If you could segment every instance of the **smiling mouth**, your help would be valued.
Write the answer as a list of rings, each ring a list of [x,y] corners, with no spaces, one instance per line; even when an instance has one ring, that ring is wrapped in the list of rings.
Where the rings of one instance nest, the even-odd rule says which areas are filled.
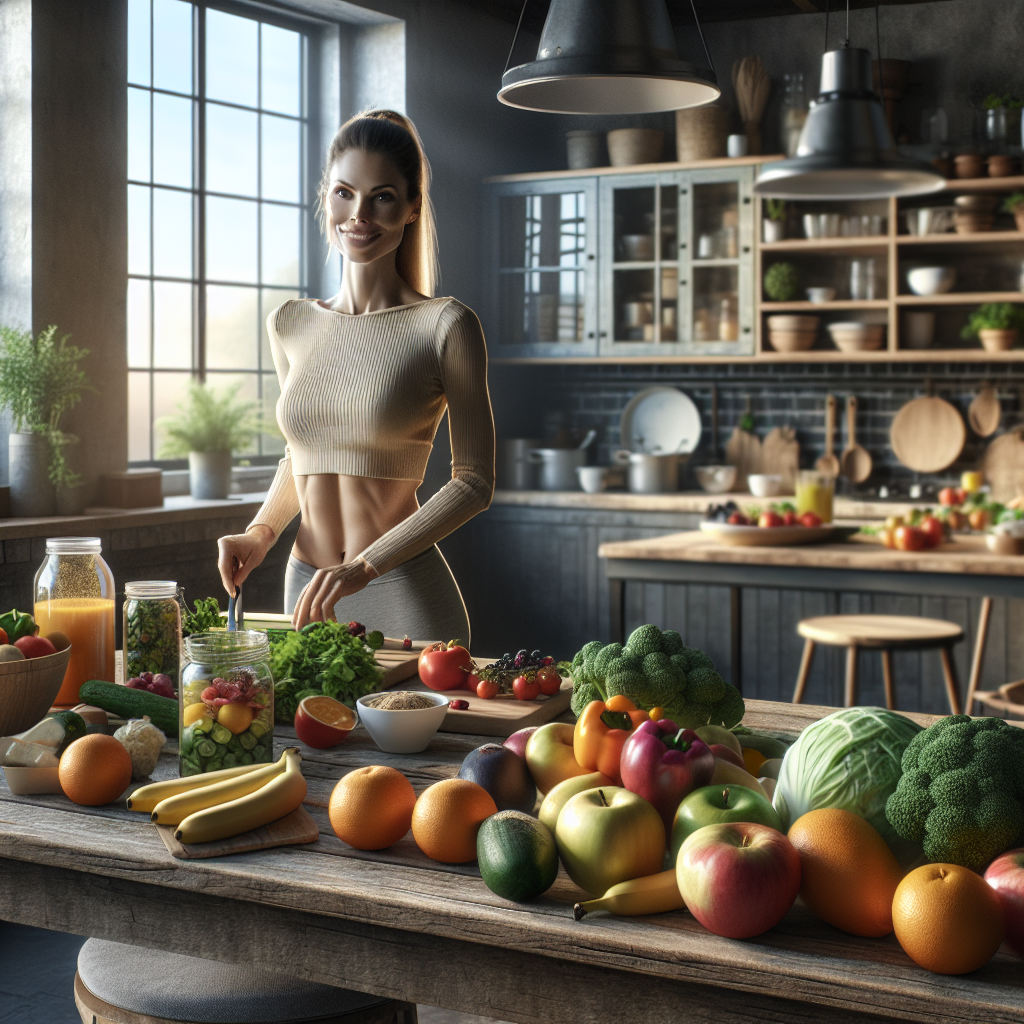
[[[380,232],[363,232],[343,231],[338,232],[345,238],[352,242],[364,244],[374,240],[380,236]]]

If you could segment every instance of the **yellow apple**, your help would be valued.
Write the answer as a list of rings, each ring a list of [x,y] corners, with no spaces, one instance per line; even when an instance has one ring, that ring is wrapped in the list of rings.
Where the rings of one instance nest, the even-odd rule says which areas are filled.
[[[613,781],[598,771],[589,774],[571,777],[559,783],[545,796],[539,811],[538,819],[554,833],[558,816],[562,808],[570,798],[581,792],[602,786],[608,787],[615,786]]]
[[[573,746],[574,725],[554,722],[540,727],[529,738],[526,748],[526,760],[538,789],[543,795],[551,791],[557,784],[569,778],[590,774],[590,770],[579,765],[574,757]]]

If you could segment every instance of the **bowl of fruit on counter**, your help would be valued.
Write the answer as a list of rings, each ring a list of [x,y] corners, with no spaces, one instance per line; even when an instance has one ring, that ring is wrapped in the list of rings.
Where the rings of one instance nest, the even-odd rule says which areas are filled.
[[[857,532],[857,527],[842,527],[824,523],[816,513],[809,511],[800,514],[791,502],[774,503],[767,506],[753,506],[741,509],[735,502],[730,501],[722,505],[711,505],[700,525],[701,531],[715,541],[732,546],[794,546],[844,540]]]

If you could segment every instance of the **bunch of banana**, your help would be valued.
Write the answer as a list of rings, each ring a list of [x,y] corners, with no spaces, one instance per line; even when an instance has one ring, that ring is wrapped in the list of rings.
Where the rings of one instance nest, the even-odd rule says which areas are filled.
[[[601,898],[575,904],[573,910],[574,919],[578,921],[587,913],[597,910],[605,910],[617,916],[639,916],[681,909],[685,907],[678,885],[675,868],[658,873],[630,880],[612,886]]]

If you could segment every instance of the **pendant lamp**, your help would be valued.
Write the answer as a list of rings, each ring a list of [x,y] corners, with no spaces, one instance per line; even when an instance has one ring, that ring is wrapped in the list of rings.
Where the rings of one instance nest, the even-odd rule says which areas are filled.
[[[848,200],[920,195],[943,189],[945,179],[932,165],[901,155],[889,129],[881,101],[872,89],[871,53],[867,49],[846,47],[823,54],[820,94],[813,103],[800,136],[796,157],[763,166],[753,190],[760,195],[790,199],[836,199]]]
[[[625,114],[673,110],[710,103],[721,94],[712,69],[710,79],[679,58],[665,0],[551,0],[535,61],[505,70],[498,99],[506,105],[537,111],[583,114]]]

